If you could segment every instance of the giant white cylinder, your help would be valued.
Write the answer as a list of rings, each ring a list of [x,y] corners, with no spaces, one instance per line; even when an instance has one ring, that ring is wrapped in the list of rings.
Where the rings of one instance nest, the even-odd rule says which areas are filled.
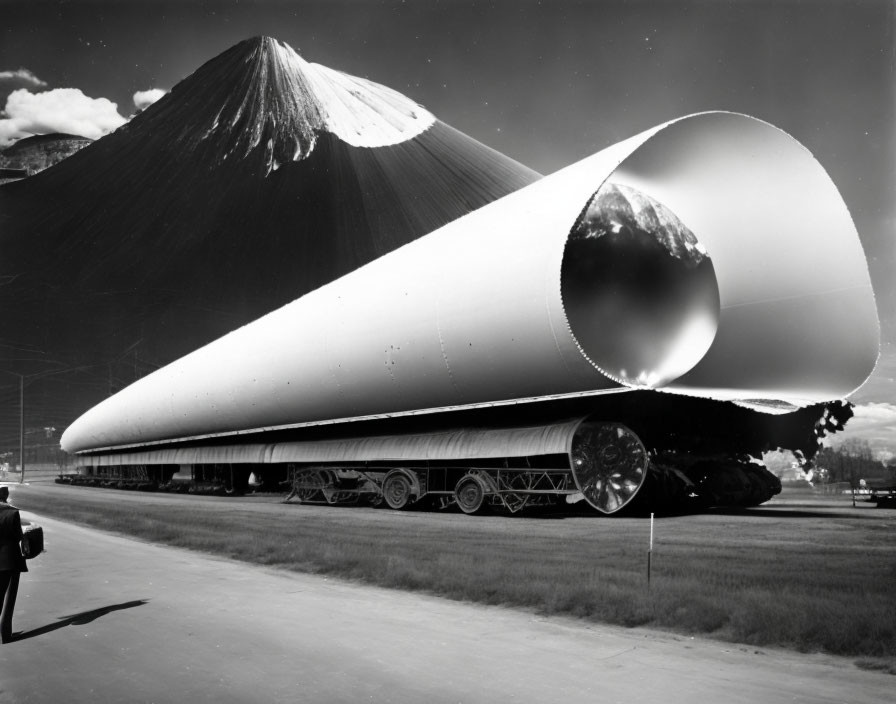
[[[769,124],[735,113],[703,113],[661,125],[609,148],[457,220],[233,332],[137,382],[84,414],[63,435],[65,450],[81,451],[227,433],[609,391],[627,387],[650,387],[715,398],[803,405],[844,396],[861,384],[875,365],[879,330],[865,258],[846,206],[823,169],[799,143]],[[666,296],[649,275],[660,247],[682,261],[682,247],[713,264],[698,277],[680,279]],[[632,198],[617,212],[662,224],[653,242],[622,237],[628,225],[613,214],[588,212],[611,188]],[[604,256],[591,286],[582,258]]]

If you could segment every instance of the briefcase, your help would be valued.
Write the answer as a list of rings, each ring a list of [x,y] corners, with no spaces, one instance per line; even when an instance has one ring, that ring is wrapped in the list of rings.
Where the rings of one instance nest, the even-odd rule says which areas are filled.
[[[31,559],[39,555],[44,550],[44,540],[42,527],[35,525],[23,527],[23,536],[21,544],[22,555],[27,559]]]

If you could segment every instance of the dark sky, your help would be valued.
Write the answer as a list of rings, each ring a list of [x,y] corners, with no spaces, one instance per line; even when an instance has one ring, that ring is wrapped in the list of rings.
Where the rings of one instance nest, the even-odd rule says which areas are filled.
[[[206,61],[243,38],[263,33],[284,40],[309,60],[383,83],[417,100],[444,121],[541,172],[548,173],[651,126],[682,115],[709,109],[736,110],[764,119],[792,134],[814,153],[842,192],[866,247],[887,341],[896,343],[896,161],[896,84],[894,28],[896,2],[871,0],[660,2],[574,2],[563,0],[519,2],[329,0],[325,2],[53,2],[0,0],[0,71],[25,67],[53,87],[76,87],[89,96],[113,99],[124,116],[133,111],[132,93],[150,88],[168,89]],[[0,104],[16,85],[0,83]]]

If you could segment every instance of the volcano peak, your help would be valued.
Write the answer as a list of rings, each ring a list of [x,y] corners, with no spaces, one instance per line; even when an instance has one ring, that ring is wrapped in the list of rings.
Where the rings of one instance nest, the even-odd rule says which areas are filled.
[[[304,159],[311,153],[321,133],[329,133],[351,146],[368,148],[395,145],[413,138],[432,126],[436,118],[412,100],[385,86],[306,61],[287,44],[268,36],[256,36],[241,42],[205,64],[174,88],[169,99],[164,99],[134,120],[133,129],[155,122],[182,126],[174,139],[186,152],[196,151],[208,140],[229,146],[219,155],[218,161],[229,158],[242,159],[260,152],[267,173],[288,162]]]

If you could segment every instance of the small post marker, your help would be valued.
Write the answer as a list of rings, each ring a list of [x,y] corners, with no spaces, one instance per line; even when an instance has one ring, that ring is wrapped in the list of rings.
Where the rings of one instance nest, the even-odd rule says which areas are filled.
[[[651,575],[651,559],[653,543],[654,529],[654,513],[650,513],[650,531],[649,546],[647,556],[647,580],[648,588],[650,587]]]

